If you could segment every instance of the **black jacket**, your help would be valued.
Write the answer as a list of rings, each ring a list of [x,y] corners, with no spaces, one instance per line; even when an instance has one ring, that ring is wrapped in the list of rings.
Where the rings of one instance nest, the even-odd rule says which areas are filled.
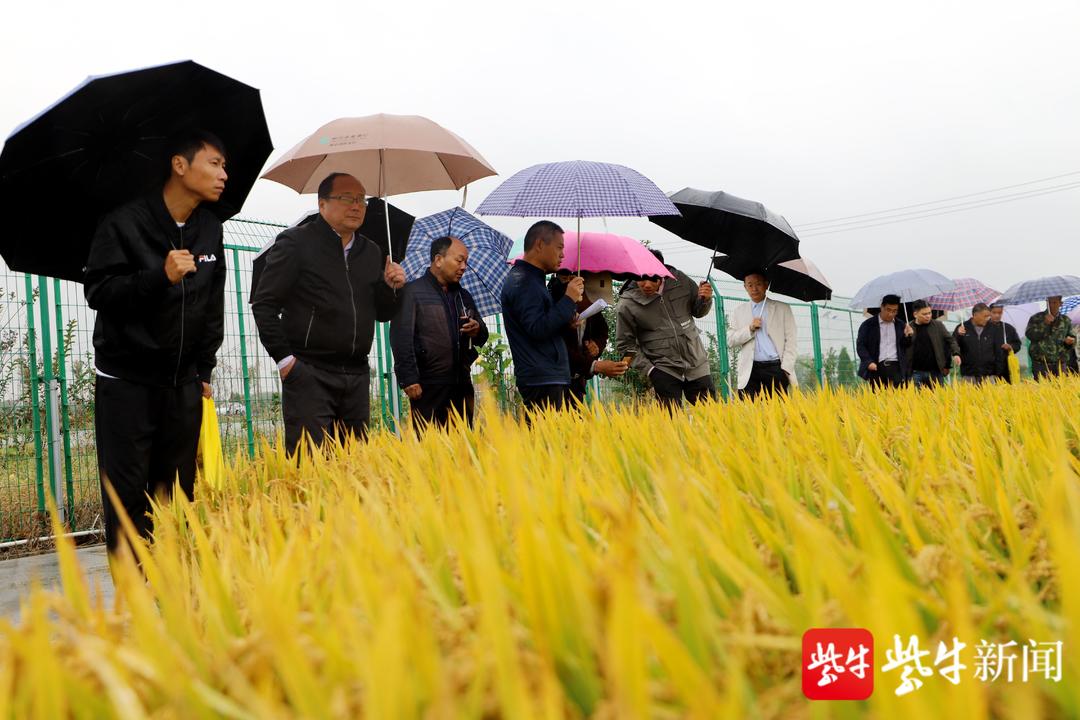
[[[880,342],[880,336],[879,317],[872,316],[861,324],[858,332],[856,348],[860,361],[858,376],[867,381],[870,377],[869,364],[879,362]],[[906,378],[910,376],[910,357],[906,350],[912,343],[912,338],[904,336],[904,322],[898,318],[892,323],[896,334],[896,341],[898,360],[901,364],[902,376]]]
[[[224,329],[224,290],[226,275],[222,224],[210,210],[198,206],[183,227],[178,227],[166,208],[163,195],[157,192],[129,203],[108,214],[98,226],[90,250],[84,277],[84,292],[88,305],[97,312],[94,334],[95,363],[100,372],[137,383],[161,386],[180,386],[200,379],[210,383]],[[196,272],[171,285],[164,270],[167,254],[174,249],[187,249],[196,257]]]
[[[969,319],[955,329],[953,335],[960,350],[961,360],[961,375],[971,377],[990,377],[1000,375],[999,366],[1004,367],[1004,352],[1001,348],[1003,341],[1001,327],[988,323],[984,326],[981,336],[977,333],[973,321]],[[965,334],[961,335],[958,331],[961,327],[965,328]]]
[[[1013,325],[1004,321],[997,323],[991,321],[987,326],[990,330],[997,346],[1007,344],[1011,346],[1014,354],[1019,353],[1022,347],[1022,341]],[[995,370],[995,375],[1009,380],[1008,363],[1008,353],[1001,351],[997,359]]]
[[[609,334],[608,324],[601,311],[586,319],[583,333],[579,341],[578,329],[569,324],[565,325],[561,334],[567,350],[572,389],[579,395],[583,395],[586,389],[587,381],[593,377],[592,364],[600,357],[590,358],[585,351],[584,343],[590,340],[596,343],[600,356],[605,352]],[[558,301],[565,295],[566,285],[556,277],[547,285],[554,301]],[[591,303],[584,298],[576,307],[579,313],[588,308]]]
[[[429,270],[423,276],[407,284],[402,292],[401,308],[391,323],[390,334],[398,382],[403,388],[413,384],[428,385],[450,385],[471,383],[471,366],[478,356],[476,348],[486,343],[489,334],[470,293],[458,284],[450,285],[445,292]],[[480,322],[480,331],[471,339],[460,334],[460,320],[463,310],[470,310],[473,318]]]
[[[385,256],[377,244],[357,233],[346,260],[340,236],[321,217],[281,232],[267,253],[265,267],[251,299],[252,309],[262,344],[276,362],[291,355],[315,364],[345,372],[367,372],[369,354],[377,321],[391,320],[401,300],[383,280]]]
[[[544,282],[545,272],[520,259],[514,263],[504,284],[501,294],[504,321],[513,359],[516,381],[519,386],[558,385],[570,385],[570,375],[567,351],[561,335],[563,328],[572,320],[576,305],[566,296],[557,301],[553,300]]]
[[[940,320],[932,320],[922,329],[928,333],[934,356],[937,362],[937,367],[943,374],[947,374],[952,365],[952,357],[960,354],[960,350],[953,336]],[[906,358],[906,365],[909,371],[912,367],[912,362],[914,351],[914,337],[904,351]],[[915,327],[916,323],[911,321],[912,330],[919,333],[919,329]]]

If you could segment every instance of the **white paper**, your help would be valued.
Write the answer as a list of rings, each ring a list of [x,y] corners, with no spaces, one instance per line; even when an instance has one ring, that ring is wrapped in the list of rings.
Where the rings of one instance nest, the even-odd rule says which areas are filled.
[[[585,320],[594,315],[609,307],[608,303],[603,299],[599,299],[579,314],[579,320]]]

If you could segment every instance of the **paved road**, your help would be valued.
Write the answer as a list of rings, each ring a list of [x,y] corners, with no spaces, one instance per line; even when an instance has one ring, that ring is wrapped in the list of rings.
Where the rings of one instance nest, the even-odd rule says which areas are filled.
[[[20,604],[30,589],[32,580],[36,577],[44,587],[60,588],[59,568],[55,552],[0,561],[0,616],[18,620]],[[104,544],[76,549],[78,558],[93,594],[95,586],[100,587],[106,606],[113,602],[114,593]]]

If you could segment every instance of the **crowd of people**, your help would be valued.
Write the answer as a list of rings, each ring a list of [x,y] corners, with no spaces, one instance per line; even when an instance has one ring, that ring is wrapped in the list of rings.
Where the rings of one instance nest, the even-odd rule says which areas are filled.
[[[228,179],[226,147],[213,134],[195,133],[175,141],[164,186],[112,212],[98,226],[85,272],[85,298],[95,311],[96,435],[108,547],[114,551],[120,536],[118,504],[143,535],[150,534],[149,497],[171,494],[175,482],[189,498],[193,496],[203,397],[212,397],[212,374],[223,337],[225,264],[222,223],[203,205],[218,200]],[[473,423],[473,365],[490,334],[472,296],[461,284],[470,249],[457,237],[440,237],[431,242],[428,270],[412,282],[382,247],[358,232],[366,214],[366,188],[352,175],[331,172],[318,186],[318,214],[280,233],[266,255],[261,279],[249,298],[261,342],[278,367],[287,451],[295,454],[306,439],[317,447],[329,437],[365,436],[370,416],[370,351],[377,323],[389,321],[395,371],[418,432],[459,418]],[[565,237],[559,225],[544,219],[531,226],[524,239],[524,255],[513,263],[500,296],[518,393],[528,415],[541,408],[561,409],[585,401],[588,381],[595,376],[618,378],[633,368],[649,383],[658,401],[671,409],[717,397],[709,359],[696,322],[712,309],[712,287],[665,263],[667,274],[626,281],[615,304],[614,360],[608,350],[609,327],[602,314],[580,317],[596,299],[613,300],[610,278],[561,272]],[[1001,307],[974,306],[972,318],[949,333],[924,301],[913,305],[913,322],[899,320],[900,297],[885,296],[878,314],[862,323],[858,335],[859,375],[873,386],[936,386],[955,364],[966,381],[985,382],[1008,377],[1007,358],[1021,348],[1016,329],[1001,320]],[[796,387],[797,329],[791,307],[770,297],[768,274],[762,269],[744,277],[748,301],[732,310],[726,340],[738,359],[738,394],[747,399]],[[1036,379],[1076,368],[1076,331],[1060,310],[1060,298],[1049,298],[1047,311],[1033,315],[1026,329]]]

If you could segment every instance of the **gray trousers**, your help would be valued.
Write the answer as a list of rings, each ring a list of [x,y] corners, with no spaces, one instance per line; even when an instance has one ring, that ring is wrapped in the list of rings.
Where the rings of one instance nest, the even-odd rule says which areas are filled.
[[[288,375],[282,381],[282,407],[287,451],[291,454],[295,453],[305,433],[316,446],[320,446],[327,436],[343,441],[348,434],[362,439],[366,436],[370,412],[370,372],[348,373],[310,364],[298,358]]]

